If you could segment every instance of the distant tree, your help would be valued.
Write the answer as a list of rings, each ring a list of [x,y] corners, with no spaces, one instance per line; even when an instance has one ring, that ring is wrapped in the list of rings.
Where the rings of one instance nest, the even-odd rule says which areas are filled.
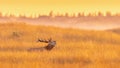
[[[2,13],[0,11],[0,17],[2,17]]]
[[[64,15],[59,13],[59,11],[56,15],[56,17],[63,17]]]
[[[49,14],[50,17],[53,17],[53,12],[52,10]]]
[[[84,11],[83,13],[82,11],[81,16],[84,17],[85,15]]]
[[[79,12],[77,15],[77,17],[81,17],[83,15]]]
[[[21,15],[23,14],[20,14],[19,17],[24,18],[26,18],[25,14]]]
[[[97,16],[104,16],[102,12],[98,12]]]
[[[106,12],[106,16],[108,16],[108,17],[113,15],[110,13],[112,12]]]
[[[69,17],[69,14],[67,13],[65,13],[65,17]]]
[[[41,17],[41,13],[40,15],[39,13],[38,18]]]
[[[15,17],[15,15],[14,14],[10,14],[9,17]]]
[[[87,13],[89,14],[86,16],[90,17],[94,15],[92,13]]]
[[[120,13],[117,13],[113,16],[120,16]]]

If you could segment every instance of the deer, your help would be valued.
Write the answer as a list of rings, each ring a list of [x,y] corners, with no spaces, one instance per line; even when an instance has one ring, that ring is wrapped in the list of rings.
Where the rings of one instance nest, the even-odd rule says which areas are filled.
[[[48,45],[44,47],[46,50],[50,50],[54,48],[52,47],[55,47],[56,43],[56,41],[54,41],[50,38],[49,40],[44,40],[38,39],[38,42],[41,42],[48,43]]]
[[[31,48],[27,51],[34,51],[38,50],[43,51],[44,49],[48,51],[52,50],[56,45],[56,41],[52,40],[52,38],[51,38],[47,40],[38,39],[37,42],[49,43],[46,45],[48,46],[36,48]]]

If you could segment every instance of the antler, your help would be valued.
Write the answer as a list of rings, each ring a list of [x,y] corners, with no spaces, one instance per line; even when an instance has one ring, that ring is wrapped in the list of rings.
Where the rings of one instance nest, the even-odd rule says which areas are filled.
[[[38,39],[38,42],[43,42],[48,43],[52,41],[51,37],[50,39],[46,40]]]

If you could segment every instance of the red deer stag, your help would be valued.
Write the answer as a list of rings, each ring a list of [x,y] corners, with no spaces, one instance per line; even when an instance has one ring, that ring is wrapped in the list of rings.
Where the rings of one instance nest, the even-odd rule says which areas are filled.
[[[49,50],[53,49],[54,46],[55,48],[56,42],[57,41],[53,41],[51,38],[48,40],[44,40],[38,39],[37,43],[38,42],[41,42],[48,43],[47,46],[43,47],[31,48],[27,50],[29,51],[43,51],[44,49],[49,51]]]
[[[38,42],[41,42],[48,43],[48,45],[44,47],[46,50],[51,50],[54,46],[55,48],[56,42],[57,41],[53,41],[51,38],[48,40],[44,40],[38,39]]]

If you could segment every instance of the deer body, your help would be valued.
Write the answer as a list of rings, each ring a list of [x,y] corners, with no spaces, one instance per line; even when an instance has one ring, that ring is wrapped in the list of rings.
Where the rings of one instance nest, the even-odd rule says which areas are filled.
[[[45,45],[45,49],[50,50],[54,47],[55,47],[56,43],[56,41],[51,41],[51,43],[50,41],[46,47]]]

